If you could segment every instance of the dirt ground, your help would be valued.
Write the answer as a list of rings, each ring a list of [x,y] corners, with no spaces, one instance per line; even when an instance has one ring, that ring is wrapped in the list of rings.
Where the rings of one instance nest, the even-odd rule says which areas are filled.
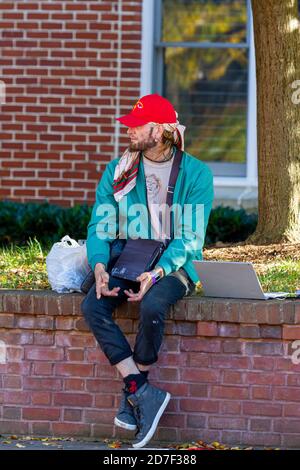
[[[256,245],[247,245],[242,243],[232,244],[225,244],[219,241],[217,244],[211,247],[204,249],[203,254],[203,259],[209,261],[245,261],[252,262],[256,270],[259,274],[263,272],[266,265],[271,266],[279,263],[284,260],[291,260],[296,261],[300,260],[300,244],[288,244]]]

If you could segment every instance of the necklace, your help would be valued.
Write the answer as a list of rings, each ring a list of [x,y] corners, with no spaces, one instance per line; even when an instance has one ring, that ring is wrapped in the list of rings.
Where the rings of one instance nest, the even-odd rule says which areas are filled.
[[[149,160],[156,163],[164,163],[172,159],[174,151],[173,147],[171,147],[171,148],[167,155],[164,155],[164,159],[159,161],[150,159],[151,158],[146,157],[144,153],[143,154],[144,157]]]

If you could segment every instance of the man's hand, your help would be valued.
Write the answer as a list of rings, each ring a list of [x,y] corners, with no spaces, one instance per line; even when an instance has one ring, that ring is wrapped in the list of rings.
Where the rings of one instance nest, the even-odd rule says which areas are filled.
[[[108,296],[118,296],[118,292],[120,289],[120,287],[115,287],[111,290],[108,289],[109,278],[109,274],[105,271],[105,266],[101,263],[97,263],[94,270],[95,274],[96,286],[96,293],[97,299],[101,299],[101,295]]]
[[[152,280],[152,278],[149,272],[145,272],[140,275],[137,279],[140,283],[140,289],[138,293],[134,293],[131,288],[128,292],[128,290],[124,290],[125,294],[129,297],[127,300],[132,302],[133,301],[140,301],[146,293],[152,286],[153,285]],[[162,277],[164,276],[164,272],[163,268],[159,267],[152,271],[154,271],[159,273],[161,278]]]

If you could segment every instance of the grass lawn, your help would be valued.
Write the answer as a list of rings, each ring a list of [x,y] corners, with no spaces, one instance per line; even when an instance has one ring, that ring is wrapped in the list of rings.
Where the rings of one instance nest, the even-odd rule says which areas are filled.
[[[219,244],[220,246],[208,248],[204,250],[204,259],[209,260],[240,261],[252,261],[262,285],[264,291],[282,291],[293,292],[300,287],[300,245],[274,245],[264,246],[240,245],[227,245]],[[0,284],[1,288],[15,289],[50,289],[46,268],[46,257],[50,248],[42,248],[37,240],[31,240],[26,247],[20,247],[12,245],[8,248],[0,248]]]

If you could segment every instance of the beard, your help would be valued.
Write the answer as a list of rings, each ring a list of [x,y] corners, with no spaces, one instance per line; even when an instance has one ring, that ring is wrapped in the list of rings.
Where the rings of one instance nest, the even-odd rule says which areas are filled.
[[[154,148],[157,144],[158,143],[153,140],[155,139],[152,139],[147,141],[135,143],[130,143],[128,148],[130,152],[143,151],[148,150],[146,149]]]
[[[135,143],[130,142],[129,146],[128,148],[130,152],[143,151],[153,148],[158,144],[152,136],[152,132],[153,130],[151,127],[148,138],[143,141]]]

